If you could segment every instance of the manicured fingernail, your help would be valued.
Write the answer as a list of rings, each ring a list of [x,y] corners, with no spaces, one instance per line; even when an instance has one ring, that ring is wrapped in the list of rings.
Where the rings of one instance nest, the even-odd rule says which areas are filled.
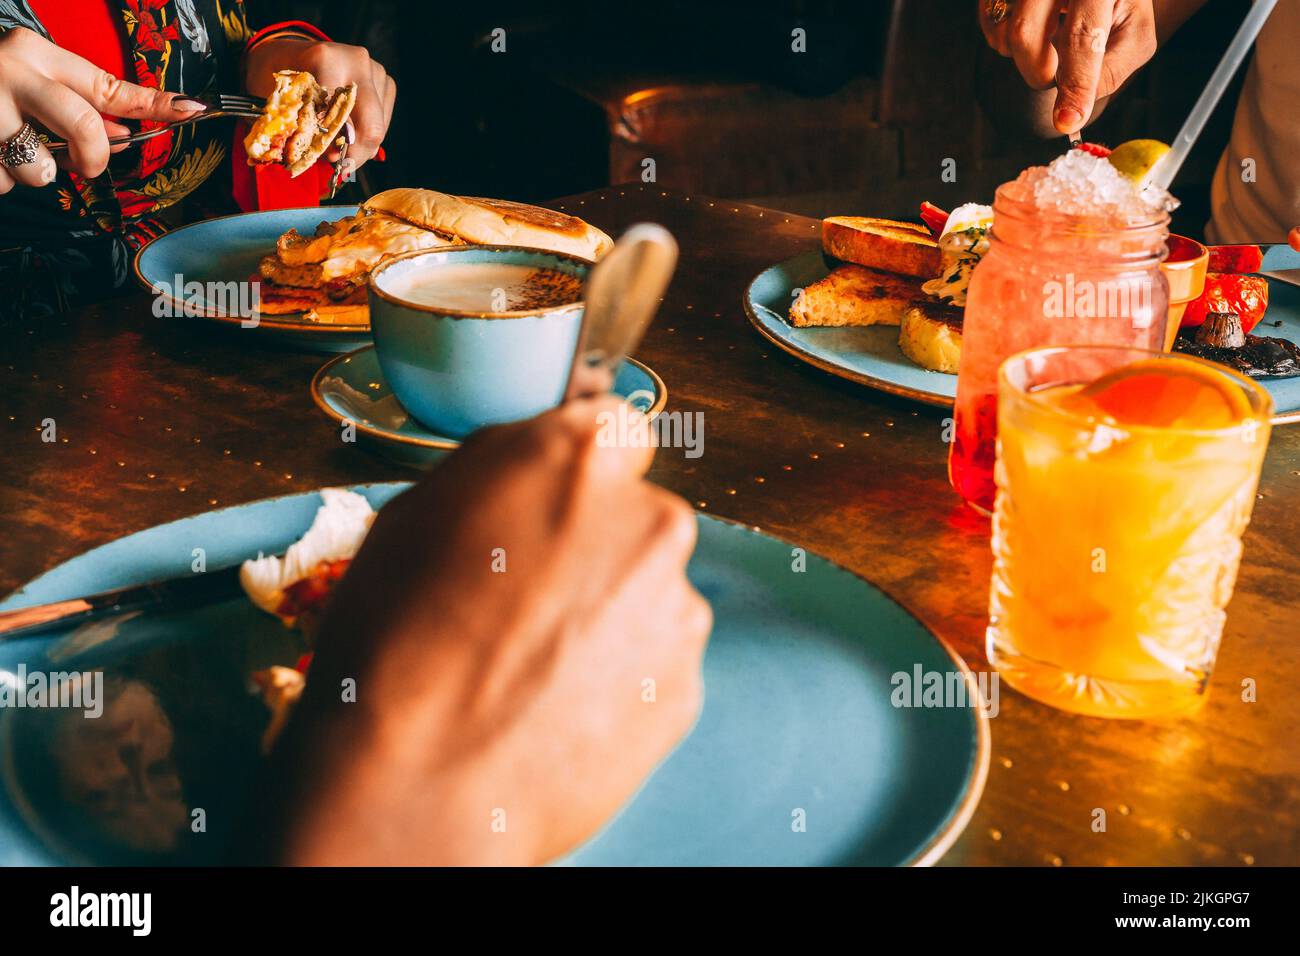
[[[54,180],[57,172],[57,166],[52,158],[44,163],[41,170],[41,179],[43,184],[47,184]]]
[[[345,122],[343,130],[344,137],[347,143],[351,145],[355,143],[356,134],[352,122],[349,120]]]
[[[177,97],[172,100],[171,106],[175,109],[188,112],[200,111],[206,109],[207,105],[201,101],[190,97]]]
[[[1075,131],[1080,127],[1083,121],[1083,116],[1079,111],[1071,107],[1062,107],[1057,111],[1055,119],[1057,128],[1062,131]]]

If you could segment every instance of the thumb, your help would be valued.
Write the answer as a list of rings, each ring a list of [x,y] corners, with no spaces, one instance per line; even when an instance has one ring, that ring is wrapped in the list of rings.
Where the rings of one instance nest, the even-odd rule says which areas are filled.
[[[1067,19],[1060,25],[1056,41],[1059,57],[1056,79],[1058,88],[1053,117],[1057,130],[1062,133],[1072,133],[1082,128],[1092,113],[1112,31],[1112,24],[1105,0],[1084,0],[1078,4],[1072,4]]]

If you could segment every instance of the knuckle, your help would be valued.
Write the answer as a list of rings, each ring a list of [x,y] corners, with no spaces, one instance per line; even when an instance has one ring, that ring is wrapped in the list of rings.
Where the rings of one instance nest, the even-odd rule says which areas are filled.
[[[1115,69],[1111,64],[1103,64],[1097,79],[1096,89],[1099,95],[1107,95],[1118,89],[1126,77]]]
[[[92,83],[92,89],[97,99],[107,104],[116,103],[122,96],[124,88],[124,82],[108,71],[99,70]]]
[[[1056,81],[1056,74],[1043,63],[1039,62],[1027,66],[1022,70],[1022,74],[1028,85],[1034,89],[1045,89],[1053,85]]]
[[[330,57],[332,50],[338,45],[324,42],[314,42],[305,45],[305,49],[301,52],[301,60],[306,66],[313,67],[317,66]]]
[[[668,492],[660,492],[659,501],[653,524],[652,533],[656,539],[677,552],[689,553],[693,550],[697,533],[697,525],[694,512],[685,501]]]
[[[711,605],[705,598],[692,588],[683,611],[683,633],[689,639],[694,647],[701,648],[712,629],[713,623],[713,613]]]
[[[1105,51],[1108,37],[1105,31],[1098,27],[1091,26],[1085,23],[1078,23],[1071,27],[1066,37],[1066,46],[1072,53],[1098,56]]]
[[[358,141],[364,144],[378,145],[382,141],[386,131],[386,127],[381,123],[373,121],[366,121],[358,126],[356,130]]]
[[[1008,48],[1013,51],[1019,50],[1021,51],[1033,49],[1037,44],[1039,37],[1039,32],[1028,22],[1022,19],[1017,19],[1008,26],[1005,36]]]
[[[531,430],[532,440],[537,455],[551,468],[563,468],[569,466],[577,456],[593,444],[594,430],[582,419],[567,414],[539,420],[539,426]]]
[[[681,692],[674,695],[673,720],[675,735],[681,736],[687,733],[697,720],[703,705],[703,685],[698,666],[694,666],[681,678]]]
[[[97,157],[101,151],[107,154],[107,138],[104,132],[103,121],[99,114],[92,109],[88,108],[79,113],[76,118],[70,125],[70,135],[72,139],[81,145],[83,149],[92,151]]]
[[[25,27],[15,27],[0,35],[0,44],[3,48],[18,51],[28,50],[39,44],[42,38],[35,32]]]
[[[585,444],[591,442],[599,430],[604,419],[602,414],[607,408],[607,404],[581,401],[573,401],[565,404],[554,417],[560,430],[575,444]]]

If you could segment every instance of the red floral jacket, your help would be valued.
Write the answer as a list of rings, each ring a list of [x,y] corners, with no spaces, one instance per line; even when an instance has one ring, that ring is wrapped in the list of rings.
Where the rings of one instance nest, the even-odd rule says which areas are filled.
[[[0,198],[0,249],[19,244],[60,267],[61,280],[83,290],[119,288],[127,283],[131,255],[144,243],[166,229],[156,215],[192,193],[228,159],[231,140],[230,124],[217,121],[187,125],[153,138],[113,156],[105,174],[89,179],[62,170],[50,188],[14,190]],[[142,85],[195,95],[214,89],[236,90],[241,86],[240,59],[251,32],[243,0],[111,0],[121,11],[136,82]],[[48,32],[25,0],[0,0],[0,31],[23,26],[49,38]],[[132,128],[147,129],[157,121],[123,121]]]

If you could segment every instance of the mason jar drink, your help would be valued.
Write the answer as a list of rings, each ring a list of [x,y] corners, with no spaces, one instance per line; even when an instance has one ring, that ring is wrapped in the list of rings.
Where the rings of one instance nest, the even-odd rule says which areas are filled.
[[[1073,149],[1046,167],[1034,167],[997,189],[989,251],[975,269],[967,293],[949,470],[950,483],[966,502],[987,515],[995,503],[993,473],[997,427],[996,369],[1008,355],[1033,347],[1054,344],[1104,344],[1161,349],[1168,312],[1168,286],[1159,268],[1166,251],[1169,195],[1145,196],[1104,159]]]
[[[1029,696],[1070,711],[1105,717],[1149,717],[1191,710],[1203,697],[1215,660],[1241,553],[1241,536],[1251,514],[1270,431],[1272,399],[1260,385],[1222,366],[1182,355],[1125,348],[1080,346],[1036,349],[1009,358],[1000,370],[996,507],[991,528],[994,558],[986,648],[990,662],[1008,683]]]

